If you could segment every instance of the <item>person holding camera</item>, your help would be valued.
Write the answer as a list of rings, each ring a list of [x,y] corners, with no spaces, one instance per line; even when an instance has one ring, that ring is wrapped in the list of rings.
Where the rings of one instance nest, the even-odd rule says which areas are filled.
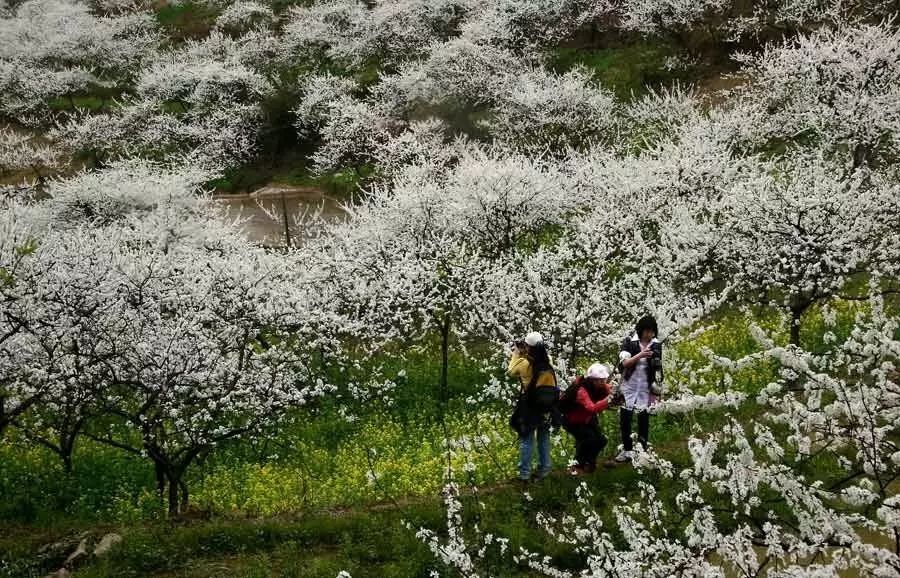
[[[595,472],[597,456],[607,444],[607,439],[599,428],[599,413],[615,405],[611,396],[610,375],[608,368],[600,363],[593,363],[583,376],[578,376],[561,397],[560,408],[564,415],[564,427],[575,439],[575,464],[569,470],[570,475],[578,475]]]
[[[522,482],[531,480],[532,456],[536,440],[538,448],[538,469],[534,477],[541,480],[550,473],[552,467],[550,453],[550,430],[552,423],[552,417],[559,397],[555,371],[552,366],[542,335],[537,332],[531,332],[521,341],[513,344],[507,374],[519,380],[521,389],[515,410],[510,420],[510,426],[519,436],[519,454],[518,477]]]
[[[638,440],[646,451],[648,441],[649,427],[649,408],[652,401],[661,392],[662,372],[662,345],[657,339],[658,330],[656,320],[650,316],[645,316],[638,321],[635,328],[635,333],[622,342],[619,358],[622,380],[619,390],[623,399],[620,411],[620,427],[623,449],[614,460],[621,463],[630,461],[633,457],[632,426],[633,416],[637,414]]]

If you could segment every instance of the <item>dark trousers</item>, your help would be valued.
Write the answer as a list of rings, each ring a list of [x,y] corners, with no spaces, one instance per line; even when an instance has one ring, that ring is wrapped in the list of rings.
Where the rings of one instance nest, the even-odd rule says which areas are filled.
[[[633,448],[633,443],[631,438],[632,424],[632,416],[637,412],[637,418],[638,440],[646,451],[649,431],[649,411],[640,411],[628,410],[622,407],[619,411],[620,419],[620,429],[623,446],[625,451],[631,451]]]
[[[587,424],[566,424],[565,429],[575,438],[575,459],[580,466],[595,466],[597,457],[600,452],[606,446],[607,442],[606,438],[599,429],[597,420],[593,420]]]

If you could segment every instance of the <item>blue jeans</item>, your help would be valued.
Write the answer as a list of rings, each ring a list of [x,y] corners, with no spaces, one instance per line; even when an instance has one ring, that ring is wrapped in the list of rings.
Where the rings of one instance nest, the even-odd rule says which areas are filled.
[[[536,436],[538,448],[538,475],[542,477],[546,476],[551,470],[550,443],[550,425],[547,423],[542,423],[525,436],[519,438],[520,459],[518,467],[520,479],[525,480],[530,479],[532,457]]]

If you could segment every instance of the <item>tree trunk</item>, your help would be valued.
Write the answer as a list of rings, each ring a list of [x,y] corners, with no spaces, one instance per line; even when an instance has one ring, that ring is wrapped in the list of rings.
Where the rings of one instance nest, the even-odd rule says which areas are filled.
[[[568,367],[570,371],[575,367],[576,363],[577,356],[578,336],[578,328],[577,326],[573,328],[571,340],[570,345],[570,349],[568,361]]]
[[[291,240],[289,224],[285,194],[282,190],[281,195],[281,200],[283,216],[284,227],[285,237],[285,244],[287,248],[291,247]]]
[[[441,369],[439,385],[440,387],[440,419],[447,447],[446,482],[449,483],[452,478],[452,458],[449,446],[450,440],[449,430],[446,420],[446,413],[449,400],[448,374],[449,356],[449,343],[451,323],[449,314],[446,312],[441,325]]]
[[[187,511],[188,504],[189,500],[189,495],[187,483],[180,479],[178,485],[180,489],[181,493],[181,501],[180,499],[181,512]]]
[[[186,511],[189,497],[188,488],[186,483],[183,478],[185,470],[177,466],[168,468],[165,475],[168,482],[168,512],[169,518],[173,518]]]
[[[66,474],[71,474],[73,467],[73,459],[74,447],[83,425],[84,419],[78,419],[70,431],[60,436],[59,445],[59,455],[63,462],[64,470]]]
[[[6,415],[5,410],[5,398],[2,396],[0,396],[0,437],[2,437],[5,431],[10,424],[10,418]]]
[[[802,316],[806,308],[805,306],[803,307],[791,307],[791,314],[790,337],[790,344],[799,347],[800,345],[800,335]]]
[[[790,334],[790,344],[798,348],[800,347],[800,338],[802,317],[807,308],[809,307],[810,303],[806,303],[801,305],[796,305],[791,307]],[[789,389],[794,391],[802,389],[801,384],[801,378],[791,378],[787,383]]]
[[[164,496],[166,483],[164,466],[160,461],[154,460],[155,473],[156,477],[156,486],[159,497],[161,500]]]
[[[448,387],[449,344],[450,330],[451,327],[449,315],[445,315],[441,329],[441,370],[440,379],[441,401],[445,404],[447,403],[449,394]]]
[[[169,483],[168,488],[168,514],[170,518],[176,517],[179,512],[179,482],[170,471],[167,475]]]
[[[871,155],[868,145],[863,144],[858,144],[854,147],[853,154],[853,169],[858,169],[864,165],[868,164],[868,161]]]

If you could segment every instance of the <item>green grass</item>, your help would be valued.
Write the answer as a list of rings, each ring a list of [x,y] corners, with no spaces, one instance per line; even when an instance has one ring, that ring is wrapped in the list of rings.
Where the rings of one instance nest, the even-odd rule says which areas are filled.
[[[359,191],[360,185],[374,175],[374,168],[368,164],[358,167],[351,167],[322,174],[314,174],[306,166],[299,166],[284,172],[276,173],[273,177],[273,181],[299,186],[317,188],[333,196],[341,198],[346,198]]]
[[[185,1],[177,3],[167,2],[156,10],[156,18],[158,22],[165,30],[168,37],[173,40],[178,41],[201,38],[207,35],[214,24],[219,11],[208,4]]]
[[[678,54],[673,47],[660,43],[639,42],[629,46],[587,50],[579,48],[558,48],[550,54],[550,65],[559,72],[570,70],[577,65],[585,67],[603,85],[610,89],[621,99],[628,100],[634,95],[644,94],[649,88],[676,81],[685,77],[687,73],[683,71],[668,71],[664,66],[666,58]]]
[[[251,192],[270,183],[317,189],[331,196],[341,199],[347,199],[359,191],[361,186],[374,175],[374,169],[368,165],[347,168],[323,174],[317,174],[312,171],[307,160],[302,152],[293,151],[284,154],[276,160],[261,159],[238,168],[227,171],[224,176],[211,182],[209,186],[221,193],[230,193]]]
[[[11,435],[0,444],[0,576],[43,576],[57,567],[85,532],[92,542],[110,530],[122,533],[126,540],[107,558],[95,560],[78,571],[75,576],[334,576],[343,568],[355,576],[425,576],[430,569],[444,570],[402,523],[441,529],[444,512],[438,496],[444,467],[443,432],[438,421],[442,408],[435,361],[424,354],[388,364],[388,376],[406,367],[391,405],[369,402],[356,407],[357,420],[340,420],[328,402],[287,422],[256,441],[223,446],[189,472],[193,508],[187,521],[169,522],[153,490],[153,473],[149,462],[84,440],[78,444],[73,475],[65,476],[53,455]],[[471,496],[463,496],[466,518],[486,531],[509,537],[511,551],[521,546],[550,554],[560,567],[576,568],[582,561],[569,547],[556,544],[537,526],[534,517],[538,510],[557,515],[578,511],[572,500],[577,481],[560,474],[528,489],[532,500],[524,499],[521,490],[508,484],[516,459],[516,440],[505,424],[506,409],[495,405],[472,406],[464,401],[488,379],[478,369],[454,356],[450,368],[450,402],[446,407],[451,437],[484,433],[497,438],[487,449],[478,447],[469,456],[478,467],[471,479],[463,474],[464,450],[454,460],[464,488],[471,482],[481,487],[482,509]],[[760,410],[749,404],[736,410],[657,416],[651,420],[651,440],[659,452],[678,466],[690,462],[685,440],[696,431],[717,431],[732,419],[746,423]],[[681,359],[691,359],[703,346],[733,358],[757,350],[744,314],[725,310],[707,321],[716,327],[676,349]],[[626,466],[601,470],[585,480],[594,492],[593,502],[615,540],[619,542],[612,507],[622,497],[634,497],[638,473]],[[827,482],[843,475],[832,459],[824,456],[800,464],[801,470]],[[808,347],[825,348],[822,311],[810,312],[802,337]],[[742,375],[731,387],[754,393],[772,377],[764,364]],[[492,576],[529,576],[508,557],[488,553]],[[839,303],[833,333],[846,336],[859,305]],[[752,320],[785,342],[787,336],[778,316],[757,313]],[[610,458],[619,442],[615,414],[604,415],[603,426],[610,443],[603,455]],[[572,450],[570,439],[563,433],[554,444],[554,462],[561,467]],[[665,499],[678,492],[678,484],[648,474]],[[370,461],[377,474],[377,483],[366,476]]]
[[[426,576],[429,570],[441,568],[424,545],[404,525],[440,529],[444,523],[444,509],[438,498],[432,497],[395,506],[312,512],[296,516],[255,520],[232,518],[182,524],[158,523],[124,526],[62,526],[49,530],[10,528],[0,541],[0,568],[12,576],[40,576],[58,567],[67,548],[52,556],[34,556],[36,545],[63,540],[70,544],[86,534],[91,545],[108,530],[121,533],[125,539],[105,558],[93,561],[75,574],[80,577],[179,576],[334,576],[343,568],[355,577]],[[561,475],[530,488],[531,500],[525,499],[518,488],[504,486],[480,498],[485,508],[479,508],[469,494],[462,497],[465,518],[470,522],[477,520],[485,530],[509,537],[512,550],[522,546],[551,553],[562,566],[575,566],[581,561],[568,547],[551,543],[533,520],[537,511],[560,513],[568,511],[577,481]],[[595,494],[597,507],[607,511],[615,496],[630,494],[637,474],[627,466],[587,479]],[[528,576],[508,558],[491,552],[487,557],[497,576]]]
[[[417,569],[431,563],[429,555],[402,525],[400,512],[365,512],[349,515],[323,513],[291,519],[258,521],[224,520],[177,525],[165,523],[136,526],[95,528],[74,526],[37,536],[42,539],[73,541],[72,537],[87,536],[91,545],[106,531],[117,531],[125,538],[108,556],[82,568],[76,575],[94,577],[123,577],[156,574],[183,576],[248,576],[253,571],[269,577],[274,569],[282,576],[335,576],[340,569],[356,567],[363,576],[378,576],[385,565],[404,566],[402,575],[415,575]],[[12,576],[43,575],[60,566],[61,556],[33,556],[34,537],[18,532],[0,542],[0,569]],[[439,523],[440,507],[436,503],[411,516],[423,522]],[[311,565],[331,574],[307,573],[304,569]],[[32,540],[27,549],[19,546],[24,537]]]
[[[82,109],[93,111],[101,111],[113,105],[111,101],[95,95],[78,95],[80,96],[64,97],[55,97],[48,102],[49,107],[53,110],[66,111],[70,111]]]
[[[425,353],[390,362],[384,368],[386,376],[396,376],[405,368],[389,405],[379,402],[354,403],[353,420],[342,419],[329,401],[296,414],[253,442],[236,442],[219,447],[206,461],[188,470],[193,504],[214,514],[274,515],[299,511],[311,507],[354,506],[412,496],[433,495],[440,487],[443,468],[443,432],[439,419],[445,410],[451,437],[483,433],[496,439],[487,448],[478,447],[472,457],[478,467],[478,482],[490,484],[512,476],[516,452],[515,438],[506,425],[507,408],[496,403],[473,405],[465,401],[491,379],[458,355],[450,358],[448,403],[444,411],[438,384],[439,366]],[[65,476],[55,455],[17,436],[15,428],[0,442],[0,519],[43,526],[60,520],[129,523],[163,518],[162,505],[154,494],[154,475],[149,461],[82,438],[76,446],[73,474]],[[682,361],[702,362],[704,348],[734,359],[758,350],[743,314],[727,311],[706,322],[715,326],[692,341],[678,345],[673,351]],[[721,372],[668,374],[669,384],[688,382],[700,393],[728,388],[755,394],[775,377],[773,366],[764,362],[740,371],[733,383],[723,383]],[[724,416],[716,412],[707,414],[667,415],[652,419],[651,436],[657,442],[674,447],[698,426],[707,430],[723,424]],[[810,347],[825,348],[821,312],[810,313],[802,338]],[[849,332],[857,305],[841,304],[833,332],[842,338]],[[753,321],[786,342],[786,334],[778,316],[757,314]],[[564,435],[555,450],[556,464],[566,461],[572,442]],[[604,418],[604,426],[612,447],[619,442],[613,413]],[[375,484],[366,475],[370,463],[378,476]]]
[[[311,415],[302,413],[262,437],[257,443],[237,443],[223,446],[206,461],[188,472],[193,505],[214,515],[270,516],[332,506],[360,507],[372,503],[435,495],[441,486],[444,468],[443,431],[438,421],[442,406],[436,381],[438,368],[424,359],[410,359],[406,380],[400,380],[392,406],[372,404],[359,408],[354,422],[341,419],[325,405]],[[64,522],[116,523],[131,524],[164,519],[163,505],[153,492],[154,480],[150,462],[83,439],[76,448],[74,473],[66,477],[54,455],[13,436],[0,443],[0,495],[0,519],[44,527]],[[450,367],[450,400],[447,422],[452,437],[476,434],[493,436],[496,441],[487,447],[477,446],[470,456],[478,468],[475,482],[490,485],[512,477],[516,456],[516,439],[506,426],[506,409],[496,405],[472,406],[465,401],[487,378],[458,358]],[[699,417],[668,416],[653,420],[651,435],[660,444],[674,445],[684,438]],[[571,452],[571,439],[561,433],[554,447],[554,463],[565,464]],[[612,451],[619,442],[614,415],[608,415],[603,421]],[[366,476],[371,463],[378,477],[375,483]],[[464,452],[454,460],[459,472],[466,457]]]

